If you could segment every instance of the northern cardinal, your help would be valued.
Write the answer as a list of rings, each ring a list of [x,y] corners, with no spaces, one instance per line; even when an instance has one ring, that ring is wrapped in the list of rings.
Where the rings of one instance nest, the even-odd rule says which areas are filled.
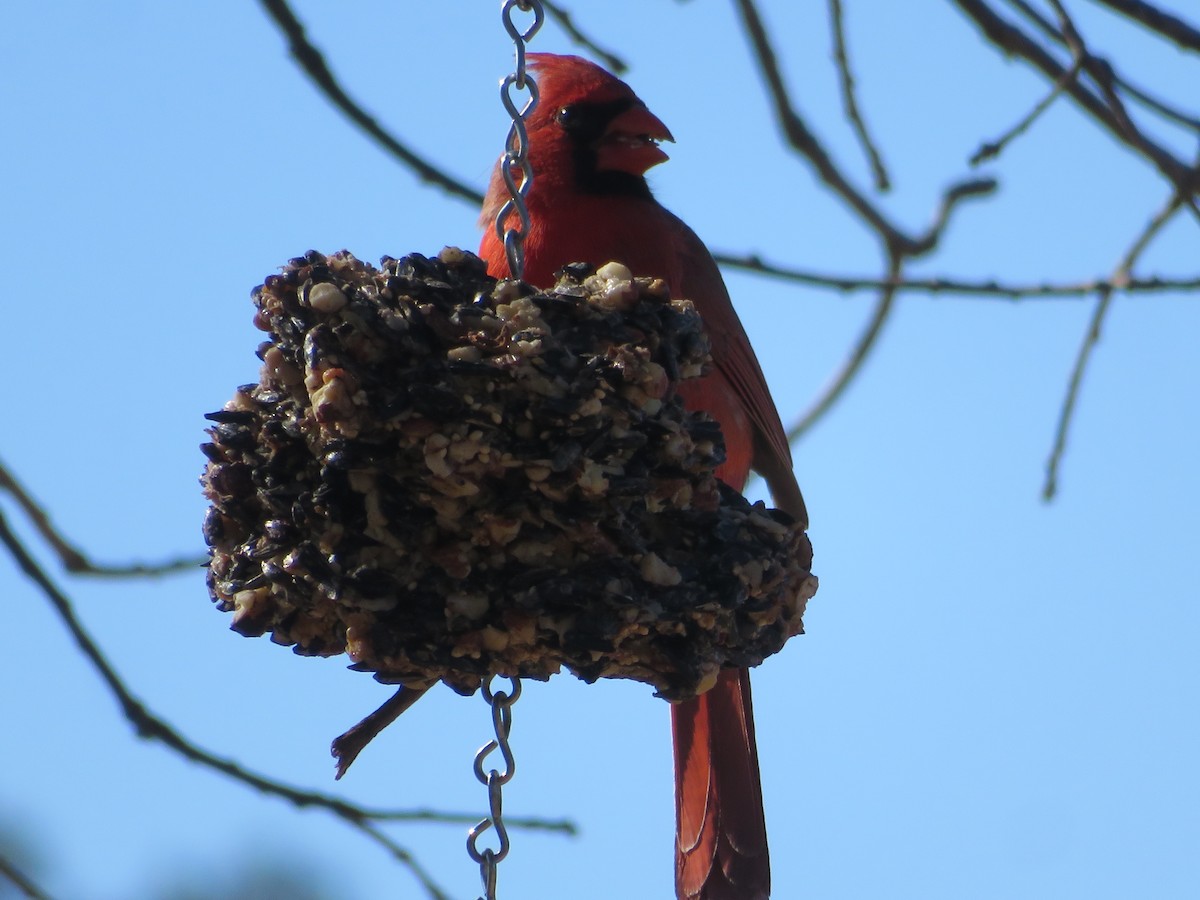
[[[654,200],[643,173],[667,158],[658,142],[674,141],[668,129],[621,80],[583,58],[544,54],[529,54],[541,98],[527,119],[528,153],[534,175],[527,201],[531,222],[524,243],[524,279],[538,287],[551,288],[556,270],[572,262],[621,262],[636,276],[657,276],[666,280],[673,296],[692,299],[706,326],[715,365],[709,375],[679,385],[686,407],[704,411],[720,423],[726,446],[726,460],[715,472],[726,484],[741,491],[751,469],[763,475],[778,506],[806,525],[805,504],[793,474],[789,445],[761,370],[712,256],[691,229]],[[672,705],[677,815],[676,886],[680,900],[760,900],[769,896],[769,864],[748,670],[724,670],[713,688],[694,700]],[[485,232],[479,252],[493,277],[509,277],[509,266],[493,221],[510,196],[497,166],[480,216]]]

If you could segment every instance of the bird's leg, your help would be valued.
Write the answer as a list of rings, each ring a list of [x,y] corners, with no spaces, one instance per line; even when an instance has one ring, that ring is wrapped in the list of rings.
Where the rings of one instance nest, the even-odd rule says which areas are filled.
[[[401,686],[393,696],[386,701],[377,709],[332,742],[330,751],[337,761],[336,779],[341,778],[365,746],[421,697],[428,688]]]

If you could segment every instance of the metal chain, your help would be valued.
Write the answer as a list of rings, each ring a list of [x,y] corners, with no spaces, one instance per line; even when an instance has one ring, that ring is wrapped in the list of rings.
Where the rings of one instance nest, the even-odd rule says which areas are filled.
[[[524,269],[524,239],[531,225],[526,201],[534,176],[528,157],[528,134],[524,121],[539,101],[537,87],[526,66],[526,44],[543,25],[544,11],[541,0],[504,0],[501,13],[504,26],[515,45],[515,71],[503,80],[500,90],[502,102],[512,121],[500,167],[510,198],[498,212],[495,221],[496,234],[504,246],[511,277],[521,279]],[[521,694],[521,682],[511,677],[511,692],[492,691],[490,677],[482,686],[482,696],[491,709],[495,738],[479,749],[474,760],[474,775],[488,790],[489,814],[468,832],[467,853],[479,865],[484,894],[481,900],[496,900],[497,866],[509,853],[510,843],[502,812],[502,788],[515,774],[516,763],[509,740],[512,721],[512,706]],[[513,9],[533,13],[534,21],[522,31],[513,20]],[[479,838],[490,828],[495,828],[497,845],[496,849],[478,847]],[[485,770],[486,758],[498,748],[505,768]],[[513,90],[530,92],[524,106],[519,109],[513,95]],[[506,228],[507,218],[515,210],[520,228]],[[516,170],[521,172],[521,185],[516,182]]]
[[[510,849],[509,837],[502,816],[502,786],[508,783],[515,774],[515,759],[509,741],[512,717],[511,708],[521,694],[521,681],[511,676],[512,689],[510,693],[491,690],[491,677],[482,685],[482,696],[491,708],[495,738],[479,749],[474,761],[475,777],[488,788],[489,814],[468,833],[467,847],[470,857],[479,864],[484,893],[480,900],[496,900],[497,865],[507,856]],[[479,837],[491,827],[495,828],[498,846],[495,850],[488,848],[480,850],[477,845]],[[491,753],[499,748],[504,764],[503,772],[491,767],[485,774],[485,760]]]
[[[544,19],[544,10],[540,0],[504,0],[501,19],[515,46],[515,72],[505,77],[500,88],[502,102],[512,121],[505,145],[505,152],[501,162],[501,172],[511,197],[500,210],[495,218],[495,230],[505,249],[511,277],[521,279],[524,271],[524,238],[530,227],[530,219],[526,201],[534,176],[528,157],[528,138],[525,121],[537,104],[538,94],[536,83],[526,70],[526,44],[540,28]],[[532,24],[522,31],[512,20],[513,8],[535,15]],[[519,109],[512,95],[514,87],[517,91],[528,90],[529,96],[523,107]],[[515,210],[520,222],[520,228],[506,228],[507,218]],[[518,187],[515,170],[521,172],[521,182]]]

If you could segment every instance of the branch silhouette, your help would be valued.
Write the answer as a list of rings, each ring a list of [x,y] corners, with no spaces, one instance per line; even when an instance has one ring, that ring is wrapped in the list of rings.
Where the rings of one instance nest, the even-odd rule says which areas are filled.
[[[49,896],[15,864],[4,855],[0,853],[0,877],[7,879],[21,895],[32,900],[50,900]]]
[[[866,325],[841,366],[822,393],[787,431],[789,442],[794,442],[802,438],[817,422],[821,420],[841,397],[855,378],[877,343],[892,312],[896,295],[896,283],[902,270],[903,260],[898,256],[892,256],[889,261],[889,271],[887,277],[879,282],[879,295]]]
[[[1073,367],[1057,423],[1052,449],[1048,459],[1042,493],[1044,501],[1050,501],[1057,495],[1060,466],[1065,453],[1067,438],[1074,416],[1081,384],[1092,353],[1099,341],[1103,322],[1107,314],[1118,285],[1128,278],[1137,261],[1155,237],[1183,205],[1183,199],[1174,193],[1163,209],[1148,222],[1119,262],[1111,277],[1096,290],[1097,302]]]
[[[1069,67],[1063,66],[1043,47],[1021,29],[1001,17],[982,0],[953,0],[956,6],[977,25],[984,37],[1003,53],[1023,60],[1039,71],[1053,83],[1063,82],[1065,91],[1095,122],[1154,166],[1175,188],[1180,195],[1190,199],[1200,181],[1197,169],[1184,163],[1159,144],[1147,138],[1134,124],[1120,102],[1112,76],[1112,66],[1094,57],[1080,44],[1084,61],[1083,67],[1099,84],[1099,93],[1088,88],[1077,79],[1064,79]],[[1021,0],[1011,0],[1015,5],[1041,21],[1038,27],[1048,28],[1055,33],[1064,45],[1068,44],[1067,36],[1057,31]]]
[[[404,821],[473,824],[478,821],[478,814],[449,812],[426,809],[406,810],[370,809],[324,793],[295,787],[253,771],[232,760],[200,747],[147,707],[129,689],[75,613],[72,602],[44,571],[9,526],[6,518],[0,509],[0,540],[21,570],[37,587],[53,608],[80,650],[96,671],[139,738],[160,742],[187,759],[265,793],[287,801],[300,808],[311,807],[326,810],[382,847],[396,860],[403,864],[431,897],[444,900],[447,896],[411,852],[381,831],[374,823],[380,821]],[[576,834],[577,828],[571,821],[510,817],[505,822],[511,827]]]
[[[844,23],[844,14],[841,0],[828,0],[830,18],[834,39],[834,54],[839,73],[844,110],[871,167],[876,189],[882,192],[890,190],[890,179],[881,154],[864,121],[857,100],[855,79],[850,66]]]
[[[260,0],[261,4],[287,39],[292,57],[325,96],[358,127],[423,180],[442,189],[451,195],[478,205],[482,202],[482,194],[464,183],[448,175],[411,149],[379,124],[377,120],[347,93],[333,74],[322,53],[308,40],[305,28],[285,0]]]
[[[91,561],[86,554],[73,543],[68,541],[52,524],[48,515],[39,503],[28,493],[5,464],[0,461],[0,491],[7,492],[27,516],[39,534],[55,553],[66,571],[77,574],[111,578],[156,577],[195,569],[204,564],[207,560],[201,555],[190,556],[183,555],[158,563],[99,564]]]

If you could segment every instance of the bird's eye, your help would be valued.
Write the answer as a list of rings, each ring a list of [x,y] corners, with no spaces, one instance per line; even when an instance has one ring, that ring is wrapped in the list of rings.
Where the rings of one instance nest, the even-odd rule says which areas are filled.
[[[558,109],[555,114],[555,120],[562,126],[568,129],[579,124],[581,117],[579,107],[572,105],[568,105]]]

